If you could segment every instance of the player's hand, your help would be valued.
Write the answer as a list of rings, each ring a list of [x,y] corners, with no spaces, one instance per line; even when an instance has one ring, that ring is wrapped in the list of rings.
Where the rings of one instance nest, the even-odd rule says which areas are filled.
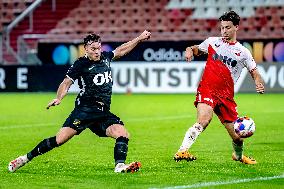
[[[149,31],[145,30],[146,31],[142,32],[138,38],[139,38],[139,41],[144,41],[150,39],[151,35],[151,33]]]
[[[192,62],[193,56],[193,51],[191,47],[187,47],[185,53],[185,57],[186,61],[190,62],[191,60]]]
[[[46,108],[47,109],[48,109],[52,106],[55,106],[60,104],[61,102],[61,100],[57,99],[53,99],[53,100],[49,102]]]
[[[256,91],[261,94],[263,94],[265,90],[264,85],[261,83],[256,83]]]

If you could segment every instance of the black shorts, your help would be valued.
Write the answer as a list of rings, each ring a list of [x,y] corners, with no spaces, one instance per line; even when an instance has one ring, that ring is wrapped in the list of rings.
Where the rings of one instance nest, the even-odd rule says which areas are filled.
[[[101,137],[106,137],[106,129],[110,126],[114,124],[118,124],[123,125],[125,124],[120,120],[120,118],[115,115],[108,110],[102,110],[101,107],[75,107],[63,125],[63,127],[68,127],[72,128],[77,131],[77,135],[79,135],[84,129],[89,128],[92,132]]]

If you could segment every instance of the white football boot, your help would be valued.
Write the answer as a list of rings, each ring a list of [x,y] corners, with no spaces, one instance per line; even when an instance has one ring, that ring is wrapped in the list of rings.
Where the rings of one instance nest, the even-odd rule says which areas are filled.
[[[129,164],[119,163],[117,164],[114,171],[116,173],[132,173],[136,172],[140,169],[141,165],[141,163],[139,162],[133,162]]]
[[[29,162],[29,158],[28,160],[27,155],[22,155],[24,156],[20,156],[14,160],[9,163],[8,168],[8,169],[10,172],[14,172],[19,169],[19,168],[23,166],[28,162]]]

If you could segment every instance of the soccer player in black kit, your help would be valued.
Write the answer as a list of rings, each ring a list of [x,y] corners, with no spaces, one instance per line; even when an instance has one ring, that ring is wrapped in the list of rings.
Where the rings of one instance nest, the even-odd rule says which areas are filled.
[[[51,101],[47,106],[47,110],[52,106],[59,105],[73,83],[77,78],[81,90],[76,99],[75,103],[75,107],[57,134],[57,135],[43,140],[33,149],[25,155],[19,157],[9,163],[8,168],[9,172],[14,172],[21,167],[34,158],[62,145],[75,135],[79,135],[82,131],[88,128],[94,133],[101,137],[111,137],[115,139],[114,153],[115,167],[114,172],[133,172],[138,171],[141,165],[140,162],[133,162],[129,164],[125,164],[128,148],[129,135],[120,118],[110,112],[111,97],[113,84],[112,79],[110,63],[111,61],[123,56],[132,50],[139,43],[150,38],[151,33],[146,30],[136,38],[118,47],[113,52],[102,52],[101,47],[101,37],[95,34],[89,34],[84,38],[85,56],[79,58],[68,70],[65,78],[58,88],[56,98]]]

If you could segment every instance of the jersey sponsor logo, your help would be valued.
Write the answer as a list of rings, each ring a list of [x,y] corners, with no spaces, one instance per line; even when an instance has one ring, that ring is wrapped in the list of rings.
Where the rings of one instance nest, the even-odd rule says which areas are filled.
[[[112,77],[111,72],[105,71],[107,72],[97,74],[94,76],[93,81],[96,85],[102,85],[106,83],[112,82]]]
[[[215,52],[212,56],[212,59],[215,60],[219,60],[223,62],[223,63],[228,65],[232,67],[235,67],[237,65],[237,61],[232,59],[233,58],[230,58],[226,56],[220,55],[216,53]]]

